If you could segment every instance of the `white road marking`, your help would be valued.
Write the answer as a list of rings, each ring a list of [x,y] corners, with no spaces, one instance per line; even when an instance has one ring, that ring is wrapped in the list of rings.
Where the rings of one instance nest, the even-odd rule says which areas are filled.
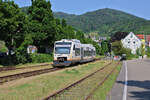
[[[125,68],[125,82],[123,95],[123,99],[121,100],[127,100],[127,91],[128,79],[128,75],[127,66],[127,62],[126,61],[124,62]]]

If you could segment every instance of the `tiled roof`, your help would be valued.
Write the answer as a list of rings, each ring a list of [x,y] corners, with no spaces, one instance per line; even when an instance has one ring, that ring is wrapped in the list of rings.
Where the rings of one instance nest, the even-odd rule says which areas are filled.
[[[144,35],[142,34],[136,34],[136,36],[140,39],[144,39]]]
[[[136,34],[136,35],[139,39],[146,39],[147,42],[150,42],[150,35],[145,35],[145,36],[142,34]],[[146,38],[144,38],[144,37],[145,37]]]
[[[149,42],[150,42],[150,35],[146,35],[146,41]]]

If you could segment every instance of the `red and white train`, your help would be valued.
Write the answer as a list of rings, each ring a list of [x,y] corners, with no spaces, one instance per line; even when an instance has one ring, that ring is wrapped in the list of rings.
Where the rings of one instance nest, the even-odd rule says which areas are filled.
[[[95,47],[91,44],[81,44],[79,40],[74,39],[68,40],[70,39],[63,39],[59,41],[57,41],[55,42],[54,49],[54,57],[53,66],[67,66],[77,63],[82,63],[91,61],[95,60],[96,55],[96,51]]]

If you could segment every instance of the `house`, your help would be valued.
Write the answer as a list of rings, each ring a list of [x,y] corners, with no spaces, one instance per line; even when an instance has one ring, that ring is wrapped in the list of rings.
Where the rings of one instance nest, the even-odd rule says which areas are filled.
[[[130,32],[125,38],[121,40],[123,45],[123,47],[131,49],[131,52],[132,54],[136,54],[136,50],[141,47],[142,42],[141,41],[133,32]]]
[[[143,40],[141,41],[145,40],[145,45],[150,47],[150,35],[139,34],[135,35],[141,40]]]
[[[150,42],[150,35],[146,35],[146,41],[149,42]]]

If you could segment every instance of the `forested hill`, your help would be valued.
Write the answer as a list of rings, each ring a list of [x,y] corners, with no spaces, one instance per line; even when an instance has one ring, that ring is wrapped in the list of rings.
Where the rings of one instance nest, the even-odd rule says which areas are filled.
[[[112,9],[106,8],[104,9],[102,9],[91,12],[87,12],[87,13],[81,15],[77,15],[69,14],[61,12],[55,12],[54,15],[57,18],[63,18],[67,20],[67,23],[71,25],[76,28],[88,33],[91,32],[98,32],[100,34],[105,34],[109,35],[116,32],[117,31],[131,32],[130,31],[137,33],[135,34],[142,33],[150,34],[150,21],[146,20],[147,19],[140,18],[130,14],[120,11]]]

